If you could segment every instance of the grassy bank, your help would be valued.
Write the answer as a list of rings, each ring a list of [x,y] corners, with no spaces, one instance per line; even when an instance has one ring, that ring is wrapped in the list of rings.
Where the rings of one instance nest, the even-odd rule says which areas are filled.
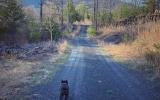
[[[120,43],[116,44],[112,44],[105,42],[101,44],[103,44],[101,48],[102,49],[108,54],[109,54],[116,59],[121,61],[130,63],[131,62],[134,68],[139,69],[146,72],[152,72],[153,76],[156,78],[160,78],[160,23],[158,22],[149,22],[144,24],[144,23],[136,25],[121,26],[117,27],[101,28],[100,31],[102,34],[98,36],[98,38],[105,37],[109,37],[113,35],[113,33],[119,34],[119,37],[116,38],[121,38],[122,41]]]

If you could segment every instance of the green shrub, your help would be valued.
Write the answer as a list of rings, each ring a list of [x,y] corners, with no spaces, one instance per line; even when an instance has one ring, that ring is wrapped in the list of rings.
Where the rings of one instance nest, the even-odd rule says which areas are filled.
[[[54,40],[57,41],[58,41],[62,34],[61,33],[60,28],[58,24],[59,23],[54,22],[56,23],[53,23],[52,30],[53,35],[52,33],[52,35]]]
[[[88,35],[91,37],[95,35],[96,33],[96,28],[93,26],[89,26],[87,30]]]
[[[72,30],[68,28],[66,29],[65,29],[64,33],[65,35],[69,35],[72,31]]]
[[[35,42],[39,42],[40,41],[41,33],[41,27],[42,27],[40,22],[36,21],[37,20],[33,18],[29,18],[27,19],[28,25],[28,27],[30,31],[30,35],[29,33],[30,37],[30,41]]]
[[[53,16],[49,17],[47,17],[45,18],[43,23],[43,27],[45,27],[45,29],[49,32],[50,36],[50,40],[52,41],[53,40],[57,41],[61,38],[62,34],[60,28],[60,26]]]
[[[40,32],[33,32],[31,33],[32,35],[30,37],[32,42],[39,42],[40,40]]]
[[[25,23],[24,17],[25,17],[23,13],[22,6],[21,8],[20,1],[18,0],[1,0],[0,3],[0,32],[16,32],[16,29],[20,27],[22,23]]]
[[[123,42],[127,43],[128,42],[130,41],[130,37],[129,33],[125,33],[125,35],[124,33],[122,38]]]

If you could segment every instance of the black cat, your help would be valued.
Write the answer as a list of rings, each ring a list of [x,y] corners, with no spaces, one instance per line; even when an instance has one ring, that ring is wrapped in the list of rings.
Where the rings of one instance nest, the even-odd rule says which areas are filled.
[[[68,100],[69,96],[69,88],[68,81],[67,80],[63,80],[61,81],[60,94],[60,100],[64,100],[62,99],[65,98],[65,100]]]

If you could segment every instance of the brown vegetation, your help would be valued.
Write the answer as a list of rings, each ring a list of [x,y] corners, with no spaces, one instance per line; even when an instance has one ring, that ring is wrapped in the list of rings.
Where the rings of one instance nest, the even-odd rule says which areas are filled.
[[[118,32],[116,33],[118,34],[123,33],[122,36],[122,42],[118,44],[112,44],[104,43],[103,48],[103,50],[108,51],[106,52],[112,55],[112,56],[117,58],[117,57],[122,59],[123,57],[123,60],[132,60],[134,59],[138,65],[137,68],[142,68],[142,64],[143,66],[143,70],[149,68],[156,73],[156,77],[160,77],[160,25],[159,21],[155,22],[139,23],[136,25],[132,25],[115,27],[105,28],[100,29],[100,31],[104,34],[100,35],[103,36],[107,35],[108,37],[112,35],[112,33]],[[127,38],[126,36],[127,34]]]
[[[32,55],[28,56],[24,56],[25,59],[17,59],[17,58],[13,56],[12,57],[8,55],[8,56],[7,60],[5,55],[5,59],[1,58],[0,63],[0,74],[1,72],[0,79],[0,98],[12,99],[12,95],[15,99],[17,99],[21,98],[21,93],[23,93],[29,91],[30,87],[40,83],[47,82],[56,72],[60,67],[56,65],[58,65],[62,63],[66,58],[67,56],[65,52],[67,48],[68,44],[66,41],[64,41],[60,43],[56,45],[56,48],[52,48],[48,47],[47,49],[47,44],[50,46],[49,44],[50,43],[45,43],[43,47],[44,48],[35,46],[36,48],[29,51],[28,51],[27,55],[30,54]],[[48,52],[48,50],[50,51],[54,51],[51,49],[55,49],[57,48],[59,52],[59,53],[55,51],[53,52]],[[28,98],[30,97],[26,97],[24,98]]]

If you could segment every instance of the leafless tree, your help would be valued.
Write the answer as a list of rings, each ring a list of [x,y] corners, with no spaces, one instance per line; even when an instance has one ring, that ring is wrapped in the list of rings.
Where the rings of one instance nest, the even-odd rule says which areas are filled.
[[[143,0],[132,0],[132,2],[134,5],[135,6],[140,7],[141,3],[142,5]]]
[[[43,20],[43,8],[44,0],[41,0],[40,5],[40,19],[42,23]]]
[[[98,13],[98,0],[94,0],[94,24],[96,28],[97,31],[98,21],[97,19],[98,15],[97,17]]]
[[[63,18],[64,14],[64,10],[63,12],[64,8],[63,10],[64,2],[65,1],[61,0],[61,31],[63,28],[64,20]]]

